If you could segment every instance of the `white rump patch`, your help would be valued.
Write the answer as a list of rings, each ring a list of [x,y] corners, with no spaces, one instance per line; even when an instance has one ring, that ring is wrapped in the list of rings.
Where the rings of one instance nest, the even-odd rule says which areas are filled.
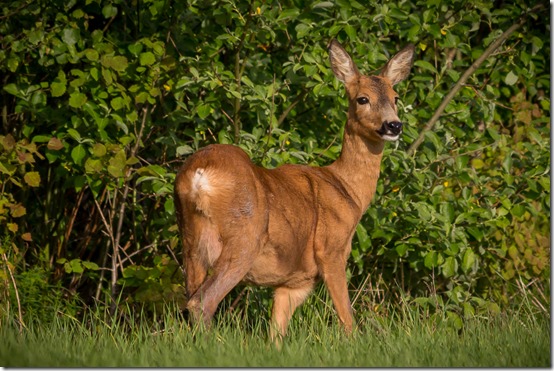
[[[210,199],[213,194],[213,190],[212,183],[209,176],[210,172],[205,171],[202,167],[196,170],[196,171],[191,181],[191,197],[196,206],[196,209],[201,212],[206,216],[210,217]]]
[[[206,193],[210,193],[212,189],[208,176],[205,173],[205,169],[201,168],[197,169],[192,179],[192,192],[196,194],[201,193],[199,192]]]

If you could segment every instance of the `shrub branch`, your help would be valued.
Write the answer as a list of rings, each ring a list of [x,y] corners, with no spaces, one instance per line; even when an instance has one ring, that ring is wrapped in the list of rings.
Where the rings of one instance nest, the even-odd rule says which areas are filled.
[[[424,127],[416,140],[412,143],[407,152],[409,156],[413,154],[424,140],[425,133],[433,129],[434,126],[450,102],[458,92],[465,84],[468,79],[481,65],[497,48],[527,21],[529,14],[534,13],[544,8],[544,4],[539,4],[522,16],[519,21],[503,32],[501,36],[492,43],[489,46],[477,60],[466,70],[462,76],[445,97],[434,114]]]

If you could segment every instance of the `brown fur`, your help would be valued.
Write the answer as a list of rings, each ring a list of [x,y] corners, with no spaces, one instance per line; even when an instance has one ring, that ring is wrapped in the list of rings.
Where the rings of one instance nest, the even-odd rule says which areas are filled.
[[[288,322],[296,307],[302,303],[319,279],[323,279],[328,288],[339,317],[347,332],[352,329],[352,316],[345,271],[346,264],[351,248],[351,241],[357,224],[370,203],[376,189],[385,137],[379,133],[387,122],[398,122],[395,101],[396,94],[391,84],[405,79],[412,64],[413,47],[406,48],[395,56],[385,67],[381,76],[361,76],[350,57],[338,42],[332,41],[329,47],[332,67],[337,77],[345,83],[349,98],[348,122],[345,127],[343,149],[337,162],[325,167],[286,165],[271,170],[255,166],[242,149],[231,145],[209,145],[188,158],[177,176],[175,186],[175,200],[180,231],[184,247],[188,308],[195,318],[209,323],[219,303],[238,282],[275,287],[272,337],[285,334]],[[358,97],[368,97],[369,104],[357,104]]]

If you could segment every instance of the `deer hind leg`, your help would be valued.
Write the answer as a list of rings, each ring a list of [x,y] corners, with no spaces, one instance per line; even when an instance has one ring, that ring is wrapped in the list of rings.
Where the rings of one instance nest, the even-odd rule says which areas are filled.
[[[255,257],[256,245],[252,243],[251,239],[246,231],[242,231],[241,236],[237,236],[229,239],[222,245],[221,253],[215,261],[213,267],[213,272],[202,284],[198,290],[193,294],[189,301],[187,306],[197,319],[202,319],[205,325],[209,325],[218,305],[225,296],[241,281],[251,268],[253,262]]]
[[[184,235],[189,237],[184,239],[185,251],[186,282],[187,296],[190,300],[206,279],[208,270],[218,258],[221,253],[222,247],[219,232],[215,225],[207,218],[201,216],[193,219],[189,226],[193,230],[189,236],[186,231]],[[187,305],[195,320],[201,315],[197,307]],[[191,240],[190,244],[187,240]]]
[[[312,290],[313,286],[313,283],[303,287],[298,288],[278,287],[275,289],[270,334],[271,340],[275,343],[279,344],[281,339],[286,335],[288,324],[296,308],[303,303]]]

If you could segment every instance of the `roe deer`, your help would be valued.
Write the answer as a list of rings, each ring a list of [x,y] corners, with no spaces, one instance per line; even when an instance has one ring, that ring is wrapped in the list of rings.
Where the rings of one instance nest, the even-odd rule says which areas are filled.
[[[410,44],[393,57],[378,76],[362,76],[348,54],[337,40],[332,40],[328,48],[332,70],[337,78],[345,84],[349,104],[348,115],[340,157],[329,166],[317,167],[287,164],[271,170],[255,166],[243,150],[233,145],[208,145],[187,159],[176,178],[175,199],[179,228],[184,248],[184,260],[186,272],[187,307],[194,319],[209,324],[220,301],[240,282],[275,288],[271,332],[272,340],[285,335],[288,323],[295,309],[304,301],[319,279],[323,279],[345,330],[351,333],[353,321],[345,270],[356,226],[375,194],[385,140],[396,141],[403,130],[397,114],[396,101],[398,97],[392,87],[408,76],[413,61],[414,47]]]

